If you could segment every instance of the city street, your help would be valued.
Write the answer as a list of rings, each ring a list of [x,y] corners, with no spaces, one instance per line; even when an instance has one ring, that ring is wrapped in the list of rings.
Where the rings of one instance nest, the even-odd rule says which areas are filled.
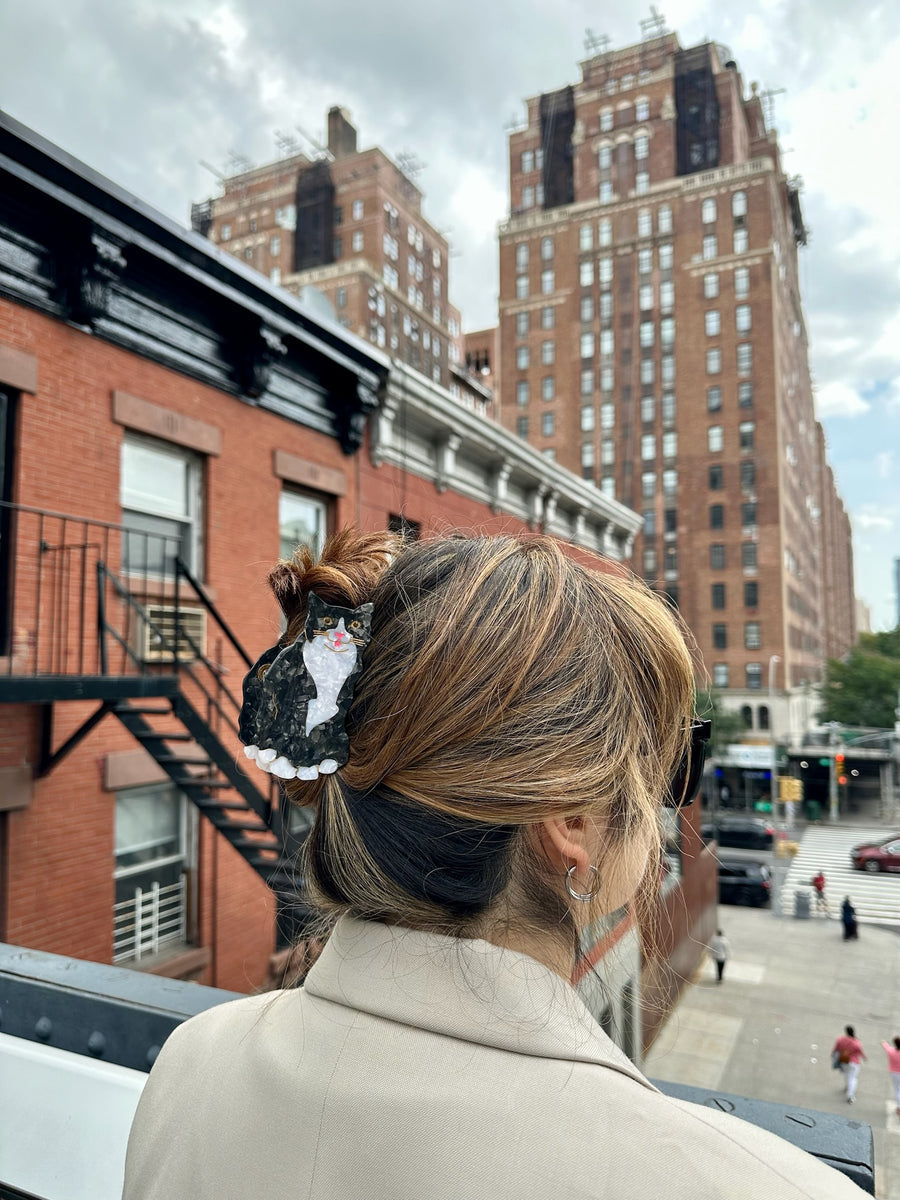
[[[706,958],[643,1064],[648,1076],[851,1116],[874,1127],[877,1195],[884,1200],[900,1200],[900,1119],[895,1114],[885,1056],[879,1043],[900,1034],[900,936],[863,916],[859,941],[844,943],[838,919],[775,917],[769,911],[721,905],[719,923],[731,942],[732,957],[727,964],[723,986],[716,986],[713,963]],[[842,849],[863,840],[867,831],[812,828],[804,834],[801,851],[791,870],[789,889],[822,867],[828,879],[833,908],[839,889],[845,886],[862,910],[875,884],[900,915],[900,878],[852,876],[853,888],[840,872]],[[854,1024],[870,1061],[863,1064],[855,1108],[845,1104],[841,1076],[830,1067],[830,1049],[846,1023]]]

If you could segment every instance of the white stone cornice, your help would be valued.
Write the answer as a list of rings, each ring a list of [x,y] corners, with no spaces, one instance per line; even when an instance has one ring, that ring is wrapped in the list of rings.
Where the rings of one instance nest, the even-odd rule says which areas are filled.
[[[453,490],[478,501],[498,513],[504,513],[582,547],[621,559],[642,524],[639,515],[541,454],[500,425],[463,407],[444,389],[397,360],[392,362],[384,400],[370,419],[371,456],[375,467],[388,463],[431,481],[441,490]]]

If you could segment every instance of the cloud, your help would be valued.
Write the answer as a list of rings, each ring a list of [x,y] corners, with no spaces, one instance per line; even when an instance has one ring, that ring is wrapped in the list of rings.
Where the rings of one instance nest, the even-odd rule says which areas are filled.
[[[841,382],[832,382],[819,389],[816,394],[816,409],[820,418],[829,417],[856,417],[868,412],[871,406],[867,401],[861,398],[855,389]]]
[[[894,524],[893,520],[887,517],[875,514],[862,512],[855,515],[854,518],[855,522],[864,529],[880,529],[889,530],[893,528]]]

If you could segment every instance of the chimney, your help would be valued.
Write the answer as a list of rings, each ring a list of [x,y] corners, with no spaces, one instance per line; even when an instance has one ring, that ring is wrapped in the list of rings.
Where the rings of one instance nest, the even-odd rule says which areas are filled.
[[[357,153],[357,132],[355,127],[350,123],[348,111],[338,106],[334,106],[328,110],[328,130],[327,143],[329,151],[336,160]]]

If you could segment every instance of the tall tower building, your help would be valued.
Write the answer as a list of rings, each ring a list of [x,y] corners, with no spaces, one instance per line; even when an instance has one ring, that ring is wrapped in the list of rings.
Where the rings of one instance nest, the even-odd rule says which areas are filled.
[[[697,641],[713,684],[752,717],[752,728],[771,729],[766,693],[818,680],[826,647],[852,638],[852,569],[843,576],[850,603],[824,596],[822,505],[827,494],[830,517],[837,513],[814,410],[798,275],[798,250],[806,241],[798,184],[784,173],[775,132],[767,128],[764,98],[754,84],[746,96],[737,65],[714,43],[682,49],[675,34],[663,34],[624,49],[596,54],[581,64],[581,82],[527,100],[527,123],[509,136],[511,216],[500,232],[501,421],[539,449],[644,515],[643,531],[635,543],[633,567],[677,603]],[[842,566],[851,562],[849,525],[829,519],[829,540],[842,542]],[[826,619],[850,621],[848,631],[826,629]]]
[[[192,207],[192,226],[228,251],[269,276],[270,280],[298,294],[311,285],[328,297],[341,324],[448,388],[458,387],[463,361],[460,315],[448,297],[449,246],[446,240],[422,215],[422,193],[410,177],[381,148],[357,149],[357,132],[345,110],[334,106],[328,113],[327,147],[314,159],[300,152],[222,179],[223,194]]]

